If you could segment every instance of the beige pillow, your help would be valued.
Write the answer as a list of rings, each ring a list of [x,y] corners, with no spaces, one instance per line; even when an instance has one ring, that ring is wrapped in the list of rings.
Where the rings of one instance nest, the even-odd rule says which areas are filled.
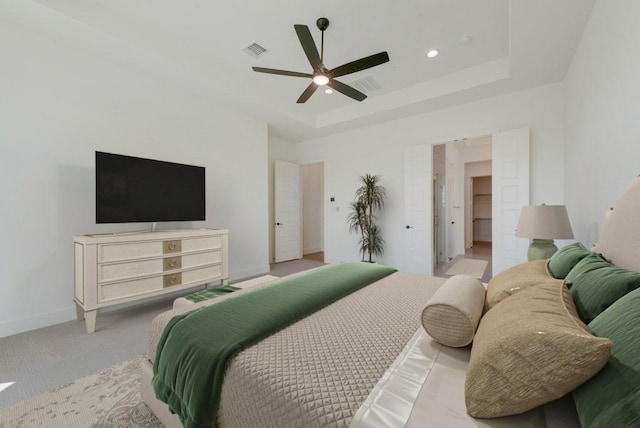
[[[499,273],[488,282],[484,311],[486,312],[498,303],[510,296],[529,287],[544,283],[548,283],[561,284],[563,280],[554,278],[548,273],[547,266],[548,259],[543,259],[519,264]]]
[[[429,300],[422,313],[422,325],[430,336],[443,345],[454,347],[460,347],[465,346],[472,342],[476,330],[483,310],[485,292],[485,288],[479,280],[470,276],[462,275],[457,275],[448,279],[433,295]]]
[[[483,316],[475,336],[465,380],[465,397],[468,415],[480,418],[490,418],[522,413],[565,395],[597,373],[608,360],[612,343],[609,339],[594,337],[585,324],[580,321],[566,285],[561,283],[545,283],[521,291],[500,303]]]

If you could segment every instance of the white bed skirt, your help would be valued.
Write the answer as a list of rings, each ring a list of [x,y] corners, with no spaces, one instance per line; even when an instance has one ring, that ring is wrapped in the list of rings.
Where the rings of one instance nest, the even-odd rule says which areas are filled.
[[[467,415],[464,397],[465,372],[469,361],[470,347],[454,348],[443,346],[432,339],[421,327],[416,332],[405,348],[377,384],[355,415],[350,425],[351,428],[456,428],[461,427],[524,428],[545,427],[580,428],[571,399],[562,399],[544,407],[539,407],[520,415],[490,419],[476,419]]]

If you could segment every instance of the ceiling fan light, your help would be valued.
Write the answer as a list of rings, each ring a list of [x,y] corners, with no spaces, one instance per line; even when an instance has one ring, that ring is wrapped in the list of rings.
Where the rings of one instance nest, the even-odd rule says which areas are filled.
[[[329,82],[329,78],[326,76],[322,74],[317,74],[313,76],[313,82],[318,85],[321,86],[325,85]]]

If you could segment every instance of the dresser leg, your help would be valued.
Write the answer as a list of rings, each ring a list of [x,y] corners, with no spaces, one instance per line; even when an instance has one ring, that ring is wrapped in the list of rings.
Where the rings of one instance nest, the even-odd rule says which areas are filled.
[[[90,311],[85,311],[84,313],[87,332],[89,334],[94,333],[95,329],[97,310],[94,310]]]
[[[81,321],[85,319],[84,310],[78,303],[75,303],[77,320],[80,321]]]

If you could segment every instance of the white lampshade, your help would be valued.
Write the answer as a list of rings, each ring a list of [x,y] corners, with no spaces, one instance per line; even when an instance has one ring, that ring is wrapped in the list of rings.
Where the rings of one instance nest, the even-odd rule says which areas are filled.
[[[522,207],[521,213],[515,236],[528,238],[554,240],[555,239],[573,239],[574,237],[566,209],[565,205],[543,205],[527,206]]]

